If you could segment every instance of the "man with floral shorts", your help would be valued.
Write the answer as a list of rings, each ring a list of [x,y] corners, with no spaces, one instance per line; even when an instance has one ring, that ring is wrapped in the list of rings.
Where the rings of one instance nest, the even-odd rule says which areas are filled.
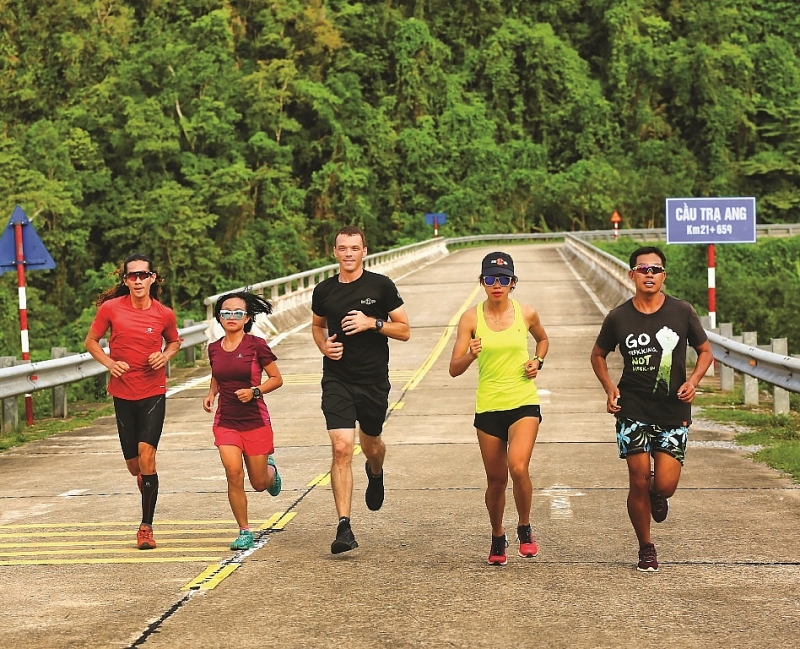
[[[684,461],[691,415],[691,406],[697,386],[713,360],[710,344],[694,308],[687,302],[666,295],[661,291],[666,278],[666,257],[659,248],[648,246],[637,249],[630,257],[630,277],[635,285],[635,295],[606,316],[591,354],[592,367],[607,394],[607,411],[615,415],[619,457],[626,460],[629,474],[628,514],[639,542],[638,571],[653,572],[658,570],[657,553],[650,534],[650,518],[661,523],[668,515],[668,499],[676,490]],[[618,345],[624,362],[623,373],[617,386],[610,378],[606,358]],[[696,366],[687,380],[686,375],[686,345],[693,347],[698,355]]]

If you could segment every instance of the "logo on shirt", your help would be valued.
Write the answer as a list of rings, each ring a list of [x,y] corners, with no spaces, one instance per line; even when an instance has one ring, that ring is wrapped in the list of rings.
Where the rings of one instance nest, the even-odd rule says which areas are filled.
[[[146,329],[146,333],[149,334],[155,333],[154,332],[152,327],[147,327]]]
[[[371,298],[367,298],[362,300],[361,299],[361,304],[370,305],[375,304],[377,301]]]

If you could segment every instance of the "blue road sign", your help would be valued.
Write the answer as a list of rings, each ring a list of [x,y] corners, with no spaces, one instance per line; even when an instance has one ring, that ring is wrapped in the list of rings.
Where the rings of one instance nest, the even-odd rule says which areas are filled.
[[[433,224],[441,225],[447,222],[447,217],[446,213],[426,213],[425,216],[425,223],[428,225],[435,225]]]
[[[756,239],[756,206],[754,197],[728,197],[724,198],[666,198],[666,231],[668,244],[755,243]]]
[[[0,238],[0,274],[16,270],[16,254],[15,225],[19,223],[22,227],[22,239],[24,266],[25,270],[45,270],[55,268],[55,263],[33,226],[20,206],[16,205],[8,224]]]

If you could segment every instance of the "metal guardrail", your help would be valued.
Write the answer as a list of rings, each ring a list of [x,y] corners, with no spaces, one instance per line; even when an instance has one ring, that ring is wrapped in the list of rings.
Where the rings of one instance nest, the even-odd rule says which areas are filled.
[[[17,365],[0,370],[0,399],[18,396],[36,391],[59,386],[102,374],[109,370],[92,358],[89,352],[65,357]],[[181,340],[181,349],[207,342],[205,323],[178,330]]]
[[[780,355],[734,341],[719,335],[711,331],[706,331],[716,360],[740,373],[755,377],[757,379],[792,392],[800,392],[800,360],[787,356]]]

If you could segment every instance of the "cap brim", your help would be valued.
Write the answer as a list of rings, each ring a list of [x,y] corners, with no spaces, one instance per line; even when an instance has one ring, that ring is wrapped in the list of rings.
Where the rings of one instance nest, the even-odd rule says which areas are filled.
[[[494,266],[483,269],[482,273],[485,277],[485,275],[499,275],[513,277],[515,272],[507,268],[498,266]]]

